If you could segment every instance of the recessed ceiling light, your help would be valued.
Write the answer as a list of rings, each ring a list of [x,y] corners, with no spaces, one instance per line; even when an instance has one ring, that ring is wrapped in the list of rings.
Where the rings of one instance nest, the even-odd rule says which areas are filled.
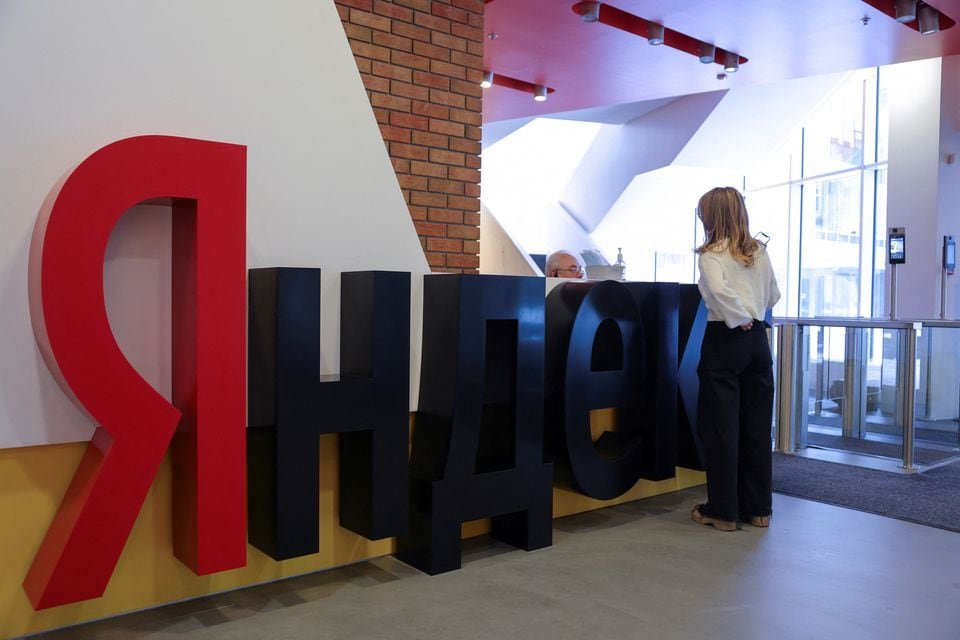
[[[707,43],[700,43],[699,48],[699,61],[704,64],[709,64],[714,62],[716,53],[715,46]]]
[[[662,45],[696,57],[704,64],[720,63],[730,67],[729,71],[736,71],[740,65],[745,63],[749,60],[738,53],[733,54],[732,60],[725,59],[726,49],[717,49],[716,46],[689,35],[664,26],[661,21],[641,17],[618,8],[610,4],[597,2],[574,2],[570,8],[574,14],[589,22],[599,22],[603,24],[640,37],[645,37],[650,45]],[[868,3],[880,0],[863,0]],[[497,85],[501,84],[498,77]],[[892,15],[892,3],[890,9]]]
[[[724,55],[724,68],[725,72],[730,73],[735,73],[739,68],[739,56],[734,53],[726,52]]]
[[[599,21],[600,7],[601,2],[580,2],[581,14],[582,22],[593,23]]]
[[[662,45],[664,41],[664,26],[656,23],[648,22],[648,43],[651,45]]]
[[[909,23],[916,19],[917,7],[917,0],[896,0],[895,5],[895,18],[897,22],[904,23]]]
[[[917,12],[917,16],[919,24],[919,30],[922,35],[930,35],[939,32],[940,28],[939,23],[939,12],[933,7],[924,3],[920,5]]]

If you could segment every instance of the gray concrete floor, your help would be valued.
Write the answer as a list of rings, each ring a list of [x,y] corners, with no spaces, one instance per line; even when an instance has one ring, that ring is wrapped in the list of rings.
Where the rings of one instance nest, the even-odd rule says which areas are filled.
[[[704,498],[702,487],[554,521],[554,546],[528,554],[485,538],[465,541],[462,570],[429,578],[390,557],[37,636],[51,640],[75,640],[80,638],[177,640],[234,639],[441,639],[520,638],[524,640],[582,638],[648,638],[660,640],[707,638],[845,639],[916,638],[931,640],[960,638],[960,534],[776,494],[772,527],[765,530],[744,525],[742,530],[726,534],[689,521],[689,510]]]

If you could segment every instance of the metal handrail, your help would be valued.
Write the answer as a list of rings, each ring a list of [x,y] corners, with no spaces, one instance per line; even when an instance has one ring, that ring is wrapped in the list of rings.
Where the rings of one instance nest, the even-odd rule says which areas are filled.
[[[901,320],[868,319],[862,318],[813,317],[774,317],[774,325],[790,324],[804,326],[814,326],[860,328],[903,329],[913,328],[914,323],[909,321]]]
[[[901,319],[897,320],[881,319],[829,317],[775,317],[773,321],[775,325],[792,324],[806,326],[817,326],[836,327],[898,329],[916,328],[919,323],[922,327],[937,328],[960,328],[960,320],[922,319]]]
[[[960,328],[960,320],[935,319],[931,320],[921,320],[922,326],[926,328]]]

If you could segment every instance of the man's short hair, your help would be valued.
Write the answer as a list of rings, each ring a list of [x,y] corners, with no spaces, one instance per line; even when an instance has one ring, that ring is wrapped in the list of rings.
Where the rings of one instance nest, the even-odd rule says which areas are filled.
[[[579,265],[579,259],[575,253],[567,250],[559,250],[553,252],[547,257],[545,265],[545,275],[551,277],[556,277],[557,275],[556,271],[558,270],[561,256],[569,256],[574,258]]]

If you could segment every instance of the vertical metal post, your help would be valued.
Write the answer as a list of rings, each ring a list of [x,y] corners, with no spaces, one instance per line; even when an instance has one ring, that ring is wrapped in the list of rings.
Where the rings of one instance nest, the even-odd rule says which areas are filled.
[[[901,434],[905,426],[904,422],[905,410],[906,386],[905,388],[906,370],[905,364],[907,360],[906,346],[907,342],[906,330],[896,329],[891,332],[896,342],[896,354],[895,358],[896,368],[896,372],[894,384],[895,396],[895,404],[893,414],[894,426],[900,429]]]
[[[792,323],[778,324],[778,344],[777,377],[776,440],[775,444],[777,452],[790,453],[794,452],[793,433],[793,410],[795,390],[794,361],[797,356],[796,351],[796,341],[797,325]]]
[[[778,325],[777,402],[777,414],[776,451],[790,453],[806,447],[806,427],[807,409],[806,405],[807,383],[806,373],[807,365],[807,353],[804,347],[805,341],[804,326],[793,323],[787,323]]]
[[[795,352],[794,369],[795,381],[794,385],[793,420],[793,439],[795,450],[805,449],[808,445],[808,422],[809,418],[808,403],[809,346],[810,332],[802,325],[798,325],[795,340],[796,348]]]
[[[846,327],[845,333],[844,369],[842,409],[842,436],[859,439],[862,435],[865,412],[864,364],[863,329],[858,327]]]
[[[897,263],[889,264],[891,271],[891,285],[890,308],[890,317],[893,321],[897,319]]]
[[[827,393],[825,381],[829,379],[829,362],[825,355],[825,340],[827,331],[826,327],[820,326],[817,332],[817,366],[815,382],[815,390],[814,409],[815,413],[818,417],[822,415],[823,400]]]
[[[947,272],[946,268],[941,267],[941,277],[940,300],[940,310],[939,319],[946,319],[947,297]]]
[[[908,471],[915,471],[914,462],[914,435],[916,367],[916,352],[917,324],[902,330],[905,343],[902,353],[905,360],[901,363],[903,395],[903,448],[903,468]]]

